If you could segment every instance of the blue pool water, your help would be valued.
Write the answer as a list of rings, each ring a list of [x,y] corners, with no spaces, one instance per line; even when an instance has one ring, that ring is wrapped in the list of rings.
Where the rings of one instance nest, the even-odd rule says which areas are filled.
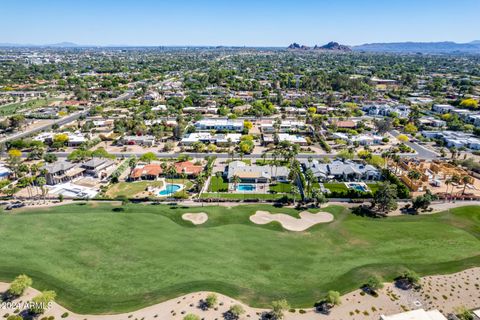
[[[162,196],[167,196],[172,194],[176,192],[181,189],[181,187],[180,185],[172,184],[168,184],[167,183],[166,188],[159,192],[159,195]]]
[[[366,187],[360,184],[356,184],[352,183],[348,186],[351,188],[357,191],[362,192],[367,192],[367,189],[365,188]]]
[[[256,190],[256,189],[255,185],[249,184],[241,184],[237,186],[237,191],[252,191]]]

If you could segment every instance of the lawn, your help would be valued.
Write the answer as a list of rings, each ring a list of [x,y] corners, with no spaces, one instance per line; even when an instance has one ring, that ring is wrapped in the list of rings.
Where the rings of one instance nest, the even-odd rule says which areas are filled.
[[[137,181],[135,182],[121,182],[114,184],[109,188],[105,194],[109,198],[114,199],[120,197],[125,197],[130,199],[134,198],[138,196],[145,191],[148,186],[160,187],[164,186],[162,181]]]
[[[203,193],[201,196],[202,199],[208,199],[206,198],[215,199],[220,198],[224,199],[239,200],[276,200],[280,199],[284,197],[292,197],[288,194],[282,194],[276,193],[278,194],[264,193],[250,193],[246,192],[244,193]],[[300,196],[297,196],[297,200],[299,200]]]
[[[228,182],[223,179],[225,178],[221,177],[212,176],[210,182],[209,189],[208,187],[208,192],[227,192],[228,190]]]
[[[282,183],[271,184],[269,187],[270,190],[279,193],[289,193],[291,192],[292,184],[288,182],[280,182]]]
[[[262,226],[251,223],[248,217],[258,209],[298,216],[299,211],[259,204],[229,208],[219,206],[186,208],[160,205],[132,204],[116,207],[108,203],[79,204],[31,210],[25,209],[15,214],[0,214],[0,253],[0,280],[11,281],[17,274],[25,273],[33,277],[35,287],[39,289],[54,289],[58,294],[58,301],[74,311],[84,313],[108,313],[132,310],[197,290],[212,290],[237,298],[253,306],[267,306],[273,299],[286,298],[294,307],[309,307],[330,289],[346,292],[359,287],[373,273],[390,280],[408,267],[422,274],[450,273],[480,264],[480,207],[465,207],[434,215],[400,217],[377,219],[354,216],[341,206],[324,208],[335,216],[335,222],[314,227],[307,232],[297,233],[284,231],[275,223]],[[210,216],[206,224],[196,227],[180,218],[185,212],[206,212]]]
[[[349,190],[345,184],[346,183],[340,182],[342,183],[324,183],[325,188],[329,189],[332,192],[336,192],[340,193],[343,192],[348,192],[348,190]],[[373,193],[375,193],[378,189],[379,184],[375,183],[367,183],[367,185],[372,192]],[[317,185],[318,187],[318,182]]]

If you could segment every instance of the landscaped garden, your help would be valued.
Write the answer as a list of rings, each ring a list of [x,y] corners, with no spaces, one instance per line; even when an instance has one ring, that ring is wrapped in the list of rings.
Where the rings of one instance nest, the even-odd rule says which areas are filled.
[[[358,288],[373,274],[388,282],[408,268],[421,274],[448,273],[480,265],[480,207],[465,207],[434,215],[406,216],[378,219],[355,216],[343,207],[332,206],[321,210],[334,214],[334,222],[315,226],[305,232],[285,232],[278,223],[255,225],[249,220],[249,216],[260,210],[287,214],[298,217],[300,211],[266,205],[239,206],[230,208],[219,206],[186,208],[160,205],[135,204],[117,205],[96,202],[21,211],[0,215],[0,279],[10,281],[19,274],[24,273],[32,277],[37,289],[51,289],[57,292],[59,302],[72,310],[83,313],[102,313],[132,310],[193,291],[208,290],[220,292],[239,299],[254,306],[267,306],[273,300],[285,298],[295,307],[309,307],[329,290],[345,292]],[[183,213],[207,212],[208,220],[205,224],[197,226],[181,219]]]

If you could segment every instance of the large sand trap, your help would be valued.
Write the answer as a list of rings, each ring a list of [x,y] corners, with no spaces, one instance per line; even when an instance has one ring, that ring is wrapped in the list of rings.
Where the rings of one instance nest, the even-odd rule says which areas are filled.
[[[198,213],[186,213],[182,215],[182,219],[188,221],[192,222],[193,224],[198,225],[205,223],[208,219],[208,215],[206,213],[202,212]]]
[[[304,231],[317,224],[326,223],[333,221],[334,217],[331,213],[323,212],[313,214],[309,212],[305,211],[299,213],[300,219],[295,218],[286,214],[272,214],[267,211],[257,211],[254,215],[250,216],[250,221],[256,224],[267,224],[273,221],[276,221],[280,223],[284,229],[291,231]]]

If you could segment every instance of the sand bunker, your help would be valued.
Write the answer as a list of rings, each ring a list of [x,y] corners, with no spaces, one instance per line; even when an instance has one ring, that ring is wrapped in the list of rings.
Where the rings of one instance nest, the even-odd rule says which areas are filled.
[[[186,213],[182,215],[182,219],[188,221],[189,221],[196,225],[204,224],[208,219],[208,215],[206,213],[202,212],[198,213]]]
[[[250,221],[256,224],[266,224],[271,222],[276,221],[280,223],[284,229],[291,231],[303,231],[317,224],[326,223],[333,221],[334,217],[331,213],[323,212],[313,214],[309,212],[305,211],[299,213],[300,219],[295,218],[286,214],[272,214],[267,211],[257,211],[254,215],[250,216]]]

